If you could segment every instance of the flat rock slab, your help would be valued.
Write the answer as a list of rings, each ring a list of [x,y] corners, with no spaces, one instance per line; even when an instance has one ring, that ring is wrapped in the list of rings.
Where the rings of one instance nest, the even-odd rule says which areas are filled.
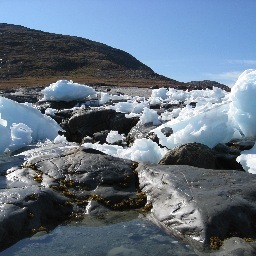
[[[85,149],[75,144],[58,144],[46,143],[37,148],[23,152],[19,155],[2,158],[0,163],[0,250],[27,236],[29,236],[36,232],[48,230],[63,222],[72,218],[82,218],[87,214],[101,214],[111,210],[123,210],[143,207],[146,202],[146,196],[139,191],[138,179],[137,172],[134,171],[137,166],[134,162],[106,155],[98,151],[91,149]]]
[[[184,239],[200,250],[209,249],[213,249],[221,245],[223,240],[227,238],[236,236],[238,237],[256,239],[256,176],[251,174],[237,171],[225,170],[212,170],[180,165],[169,166],[142,164],[137,167],[141,189],[147,194],[148,201],[152,206],[150,217],[156,223],[162,227],[168,232]]]
[[[35,170],[38,176],[37,181],[43,186],[52,188],[70,199],[70,203],[72,203],[77,211],[81,213],[92,213],[92,209],[96,213],[98,209],[103,207],[118,210],[137,208],[144,206],[146,199],[145,195],[139,193],[138,177],[135,171],[137,164],[129,160],[113,157],[93,149],[87,149],[78,146],[76,147],[68,147],[64,150],[58,153],[52,151],[44,152],[44,154],[35,155],[27,159],[23,166]]]
[[[66,204],[68,199],[52,190],[47,188],[41,188],[37,186],[30,186],[30,187],[3,189],[0,190],[0,250],[23,238],[25,236],[31,235],[35,232],[48,229],[53,227],[65,220],[71,214],[72,210],[71,206]]]

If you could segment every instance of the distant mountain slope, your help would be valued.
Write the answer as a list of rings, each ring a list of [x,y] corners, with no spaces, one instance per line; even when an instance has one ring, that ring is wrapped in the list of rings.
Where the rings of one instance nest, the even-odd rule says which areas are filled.
[[[123,51],[108,46],[104,44],[77,37],[54,34],[26,28],[21,26],[0,23],[0,87],[35,85],[45,85],[58,79],[71,79],[75,81],[88,84],[97,83],[102,83],[112,85],[129,86],[145,86],[147,87],[156,85],[176,87],[183,83],[168,78],[157,74],[150,68],[139,61],[131,55]]]
[[[232,90],[227,86],[218,82],[214,81],[206,80],[202,80],[204,81],[192,81],[187,83],[188,87],[188,88],[199,89],[205,88],[212,89],[212,87],[217,87],[227,91],[228,91]]]
[[[22,26],[0,23],[0,89],[17,87],[44,86],[61,79],[66,79],[85,84],[94,84],[126,86],[151,87],[161,87],[163,86],[184,89],[201,89],[215,86],[228,89],[225,85],[210,81],[204,81],[185,83],[174,80],[163,76],[156,73],[150,68],[125,51],[113,48],[104,44],[82,38],[71,36],[55,34],[27,28]]]

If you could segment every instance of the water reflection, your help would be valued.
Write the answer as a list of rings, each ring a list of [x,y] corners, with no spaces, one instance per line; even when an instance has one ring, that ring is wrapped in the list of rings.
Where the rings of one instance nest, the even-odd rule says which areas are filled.
[[[57,256],[59,255],[68,256],[72,255],[77,256],[130,256],[177,255],[197,255],[186,245],[174,238],[166,234],[156,226],[144,219],[138,218],[132,213],[125,216],[112,214],[108,216],[102,216],[102,218],[95,218],[87,217],[83,222],[75,223],[71,223],[65,226],[59,226],[49,234],[45,233],[40,233],[31,238],[24,239],[1,253],[0,256],[39,256],[52,255]]]

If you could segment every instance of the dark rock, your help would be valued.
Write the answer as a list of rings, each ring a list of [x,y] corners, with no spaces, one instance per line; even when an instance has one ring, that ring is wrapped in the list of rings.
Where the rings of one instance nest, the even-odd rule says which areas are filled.
[[[1,201],[0,224],[0,250],[25,237],[32,234],[41,228],[50,229],[68,218],[72,211],[72,207],[66,203],[69,199],[57,193],[50,189],[44,188],[40,188],[36,186],[32,186],[25,189],[23,188],[2,189],[0,193]]]
[[[152,220],[168,232],[184,239],[197,248],[201,250],[206,249],[218,249],[213,246],[220,246],[223,240],[235,236],[243,238],[256,239],[256,222],[255,218],[256,210],[256,176],[248,173],[228,170],[213,170],[180,165],[172,166],[142,164],[137,168],[141,188],[147,195],[148,203],[152,204],[151,214],[149,216]]]
[[[256,139],[256,138],[250,137],[244,137],[240,139],[234,139],[232,140],[228,143],[226,144],[230,147],[236,148],[237,149],[241,151],[245,150],[249,150],[254,146]]]
[[[109,129],[110,130],[115,130],[119,132],[120,134],[124,134],[127,135],[134,126],[138,123],[139,119],[138,117],[128,118],[126,118],[124,113],[116,113],[116,115],[110,120]]]
[[[165,127],[161,129],[161,132],[167,137],[168,137],[173,134],[173,131],[171,127]]]
[[[236,159],[240,154],[241,153],[240,150],[226,146],[225,144],[217,144],[213,149],[215,152],[215,159],[216,167],[217,169],[236,170],[242,170],[243,172],[243,168],[241,164],[236,161]]]
[[[159,104],[150,104],[150,109],[160,109],[161,105]]]
[[[146,135],[151,136],[153,135],[148,134],[150,133],[152,129],[156,128],[157,127],[153,125],[153,123],[142,124],[141,122],[138,122],[131,130],[128,134],[127,138],[127,142],[129,145],[133,144],[133,142],[137,139],[145,138],[148,136]]]
[[[157,135],[153,132],[149,132],[146,136],[145,138],[149,139],[158,144],[159,144],[159,139]]]
[[[35,87],[33,88],[20,88],[16,90],[12,89],[13,90],[8,90],[0,91],[0,96],[13,100],[19,103],[26,103],[24,102],[32,103],[36,103],[41,96],[41,93],[42,87]]]
[[[109,132],[109,130],[104,131],[98,132],[93,134],[93,138],[95,142],[100,142],[102,144],[106,143],[106,139]]]
[[[227,85],[221,84],[215,81],[205,80],[201,81],[195,81],[187,82],[188,87],[189,85],[189,90],[204,90],[208,88],[209,89],[213,89],[213,87],[217,87],[228,92],[230,92],[231,89]]]
[[[203,168],[210,169],[214,169],[215,167],[215,156],[214,151],[207,146],[199,143],[188,143],[177,147],[167,152],[164,156],[159,162],[159,164],[164,165],[188,165]]]
[[[64,128],[68,122],[68,121],[71,117],[73,113],[73,110],[71,109],[65,109],[63,110],[59,110],[55,112],[55,116],[51,117],[63,128]]]
[[[88,136],[84,137],[82,140],[82,144],[85,143],[93,143],[93,138],[92,138]]]
[[[68,141],[72,141],[80,143],[84,137],[88,136],[92,137],[94,133],[103,131],[108,130],[116,130],[120,133],[124,133],[127,134],[130,130],[139,120],[135,118],[125,118],[125,114],[121,113],[117,113],[113,110],[109,109],[93,110],[88,111],[80,109],[73,113],[73,116],[69,120],[63,127],[66,131],[66,137]]]
[[[198,102],[190,102],[189,105],[193,108],[195,108],[197,103]]]
[[[170,102],[166,103],[162,103],[161,106],[162,109],[170,111],[170,112],[177,108],[182,108],[186,106],[187,105],[183,102],[181,101],[177,103],[168,103]]]
[[[61,144],[48,144],[35,148],[28,151],[23,155],[1,158],[0,165],[1,169],[0,178],[0,250],[1,250],[26,236],[29,236],[38,231],[48,230],[68,219],[73,218],[83,218],[84,214],[99,214],[111,210],[121,210],[139,208],[143,207],[146,202],[146,197],[144,193],[140,193],[138,182],[138,175],[134,170],[137,165],[131,161],[112,157],[93,149],[87,149],[80,147],[73,143],[66,147]],[[24,162],[25,156],[27,160]]]
[[[81,109],[79,109],[73,113],[73,115],[65,126],[64,128],[66,131],[66,137],[68,141],[81,142],[84,137],[88,136],[92,137],[95,132],[99,132],[101,131],[108,130],[110,120],[114,117],[116,113],[115,111],[110,109],[98,110],[99,111],[94,110],[88,111]]]
[[[79,107],[83,105],[84,105],[85,100],[82,101],[41,101],[37,102],[37,106],[41,107],[41,109],[51,108],[59,110],[75,108],[73,107]]]

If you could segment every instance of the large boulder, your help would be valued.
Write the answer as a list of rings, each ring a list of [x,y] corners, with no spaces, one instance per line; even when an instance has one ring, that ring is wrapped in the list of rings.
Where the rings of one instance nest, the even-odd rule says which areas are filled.
[[[109,124],[110,119],[111,119],[115,116],[115,112],[114,110],[106,109],[97,111],[95,110],[90,111],[82,109],[78,109],[80,110],[75,111],[72,116],[66,124],[64,128],[66,132],[66,134],[65,135],[68,141],[72,141],[80,143],[84,137],[88,136],[92,137],[92,135],[96,132],[102,131],[104,130],[108,130]]]
[[[72,218],[82,218],[87,214],[101,214],[111,210],[121,210],[139,208],[143,207],[146,202],[146,198],[145,194],[140,192],[138,181],[138,176],[135,170],[137,164],[131,161],[112,157],[92,149],[85,149],[73,143],[67,144],[57,144],[47,143],[39,147],[33,148],[16,156],[5,157],[0,159],[0,210],[0,250],[1,250],[26,236],[33,235],[35,232],[49,230],[65,220]]]
[[[109,109],[92,110],[88,111],[89,110],[78,109],[80,110],[75,111],[72,116],[63,128],[66,130],[66,138],[70,141],[81,143],[82,139],[87,136],[91,136],[92,137],[94,133],[99,132],[106,130],[116,130],[120,133],[128,134],[128,133],[133,126],[135,126],[139,119],[133,118],[126,118],[124,113],[117,113],[115,110]]]
[[[145,196],[139,193],[138,180],[137,174],[134,170],[137,165],[133,161],[113,157],[93,149],[87,149],[77,146],[68,148],[61,152],[54,155],[51,151],[29,158],[22,166],[32,168],[37,171],[40,178],[38,180],[40,184],[51,188],[69,198],[70,202],[77,213],[91,213],[93,208],[94,213],[103,210],[112,209],[119,210],[144,207],[145,201]]]
[[[152,206],[151,212],[149,216],[152,220],[168,232],[184,239],[192,245],[200,250],[215,249],[222,244],[225,239],[235,236],[254,240],[256,237],[256,176],[248,173],[228,170],[213,170],[180,165],[173,166],[141,164],[137,169],[141,188],[147,195],[148,204]]]
[[[173,149],[167,152],[159,162],[159,164],[166,165],[188,165],[196,167],[204,168],[209,169],[214,169],[215,167],[215,155],[214,151],[207,146],[199,143],[188,143],[176,147]]]

